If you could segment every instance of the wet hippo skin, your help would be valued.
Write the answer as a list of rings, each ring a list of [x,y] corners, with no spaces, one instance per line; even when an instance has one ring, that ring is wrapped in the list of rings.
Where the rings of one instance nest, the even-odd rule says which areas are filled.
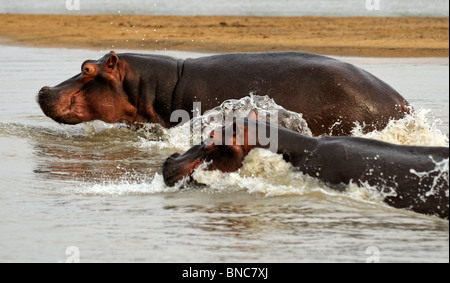
[[[206,170],[219,170],[223,172],[235,172],[241,167],[245,157],[254,148],[269,148],[269,145],[262,145],[259,141],[259,131],[265,130],[264,136],[268,133],[277,133],[273,140],[277,145],[275,152],[282,154],[284,159],[300,171],[306,174],[319,179],[335,189],[340,190],[346,189],[348,184],[352,182],[358,185],[369,185],[385,195],[384,201],[392,207],[406,209],[425,214],[434,215],[447,219],[449,215],[448,174],[448,167],[439,169],[439,163],[444,162],[449,158],[449,147],[428,147],[396,145],[375,140],[352,137],[309,137],[282,127],[264,122],[246,119],[241,119],[218,131],[213,131],[210,138],[181,155],[177,153],[168,158],[163,165],[163,174],[166,185],[172,186],[185,178],[193,182],[192,175],[199,166],[206,163]],[[227,130],[230,134],[226,135]]]
[[[59,123],[74,124],[95,120],[101,120],[109,123],[124,122],[128,124],[158,123],[168,128],[175,125],[180,121],[170,122],[172,112],[179,109],[187,111],[192,116],[193,102],[200,102],[202,112],[214,108],[229,99],[239,99],[252,93],[261,96],[267,95],[283,108],[302,114],[314,136],[326,134],[339,135],[348,135],[356,122],[367,125],[366,131],[384,128],[390,119],[401,119],[409,110],[407,101],[389,85],[365,71],[350,64],[324,56],[298,52],[254,53],[227,54],[203,57],[195,59],[178,60],[167,56],[132,54],[117,54],[112,52],[97,60],[88,60],[83,63],[79,74],[54,87],[43,87],[37,96],[38,103],[45,114]]]

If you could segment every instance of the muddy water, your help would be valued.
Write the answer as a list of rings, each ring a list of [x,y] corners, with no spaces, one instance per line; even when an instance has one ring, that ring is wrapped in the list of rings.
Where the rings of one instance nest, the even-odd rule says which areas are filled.
[[[99,58],[102,54],[92,51],[60,49],[42,49],[0,46],[0,262],[63,262],[78,254],[81,262],[316,262],[365,262],[378,249],[381,262],[449,262],[449,221],[391,208],[352,187],[347,193],[337,193],[313,179],[293,174],[285,163],[275,155],[262,151],[253,152],[241,173],[200,172],[195,176],[209,185],[202,188],[189,188],[182,191],[164,186],[161,175],[161,164],[172,152],[185,150],[186,144],[180,141],[180,130],[163,131],[152,126],[144,131],[133,132],[119,125],[112,126],[97,122],[88,125],[62,126],[45,117],[34,100],[37,92],[43,85],[54,85],[78,73],[81,62],[88,58]],[[371,133],[369,137],[407,144],[411,143],[448,145],[449,119],[449,102],[448,59],[408,59],[396,60],[343,58],[379,76],[400,91],[418,110],[418,114],[394,124],[384,132]],[[177,57],[198,56],[199,54],[175,53]]]

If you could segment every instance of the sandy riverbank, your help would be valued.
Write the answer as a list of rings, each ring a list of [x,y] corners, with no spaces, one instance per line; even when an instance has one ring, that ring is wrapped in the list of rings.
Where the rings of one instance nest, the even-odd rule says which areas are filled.
[[[1,14],[0,19],[0,42],[6,44],[15,44],[42,47],[56,47],[102,49],[123,49],[172,50],[206,52],[248,52],[294,50],[334,55],[378,57],[449,57],[449,18],[368,18],[358,17],[334,18],[312,17],[252,17],[206,16],[192,17],[176,16],[94,15],[17,15]]]

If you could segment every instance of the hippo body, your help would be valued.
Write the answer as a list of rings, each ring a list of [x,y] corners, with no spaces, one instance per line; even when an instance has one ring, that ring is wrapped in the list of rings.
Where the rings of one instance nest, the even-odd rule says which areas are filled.
[[[192,116],[193,102],[200,102],[202,113],[219,105],[224,101],[230,99],[239,99],[253,93],[260,96],[268,96],[285,109],[303,114],[313,135],[331,134],[336,135],[348,135],[356,122],[367,125],[366,131],[384,128],[390,119],[401,119],[409,110],[408,102],[389,85],[365,71],[350,64],[324,56],[298,52],[250,53],[228,54],[181,60],[159,55],[119,54],[111,53],[96,61],[90,60],[84,62],[80,74],[54,87],[43,87],[38,96],[38,102],[45,114],[60,123],[74,124],[94,120],[101,120],[109,123],[124,122],[129,124],[158,123],[166,127],[175,126],[179,121],[170,122],[171,114],[176,110],[185,110]]]
[[[277,104],[288,110],[302,114],[314,135],[332,134],[337,135],[348,135],[356,122],[369,124],[368,130],[383,129],[389,120],[401,118],[408,111],[406,107],[407,103],[392,87],[365,71],[350,64],[326,57],[312,54],[295,52],[283,52],[279,53],[230,54],[194,59],[187,59],[184,64],[184,70],[175,92],[172,110],[179,109],[191,109],[193,101],[201,101],[203,109],[212,109],[225,99],[239,99],[252,93],[261,96],[268,96],[274,99]]]
[[[384,201],[392,207],[411,210],[420,213],[438,216],[445,219],[449,219],[449,196],[448,165],[449,147],[430,147],[397,145],[370,139],[351,137],[309,137],[282,127],[264,122],[244,119],[237,121],[223,129],[212,132],[210,138],[193,147],[182,155],[177,153],[168,158],[163,165],[163,174],[165,182],[168,186],[172,186],[181,180],[185,179],[193,181],[192,174],[202,163],[207,163],[206,170],[219,170],[223,172],[233,172],[239,170],[245,158],[253,148],[269,148],[268,144],[261,144],[258,138],[260,129],[265,130],[263,136],[267,133],[278,133],[270,139],[278,145],[273,151],[283,155],[284,160],[292,164],[297,170],[312,177],[317,178],[336,190],[345,190],[350,182],[360,186],[370,186],[380,192],[384,197]],[[254,143],[250,142],[253,136]]]

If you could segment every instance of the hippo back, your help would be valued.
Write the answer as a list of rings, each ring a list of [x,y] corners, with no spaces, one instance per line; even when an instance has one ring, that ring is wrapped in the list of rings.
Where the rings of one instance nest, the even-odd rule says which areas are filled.
[[[348,135],[355,122],[368,125],[373,125],[369,130],[376,128],[383,128],[391,117],[397,119],[404,115],[407,103],[403,97],[390,86],[362,69],[335,59],[319,55],[297,52],[277,52],[275,53],[246,53],[219,55],[194,59],[187,59],[184,64],[182,75],[179,81],[172,102],[172,111],[178,109],[192,109],[192,102],[201,101],[203,111],[216,107],[226,99],[238,99],[252,94],[271,97],[278,104],[288,110],[303,114],[305,119],[314,135],[330,134],[330,128],[334,125],[332,135]]]

